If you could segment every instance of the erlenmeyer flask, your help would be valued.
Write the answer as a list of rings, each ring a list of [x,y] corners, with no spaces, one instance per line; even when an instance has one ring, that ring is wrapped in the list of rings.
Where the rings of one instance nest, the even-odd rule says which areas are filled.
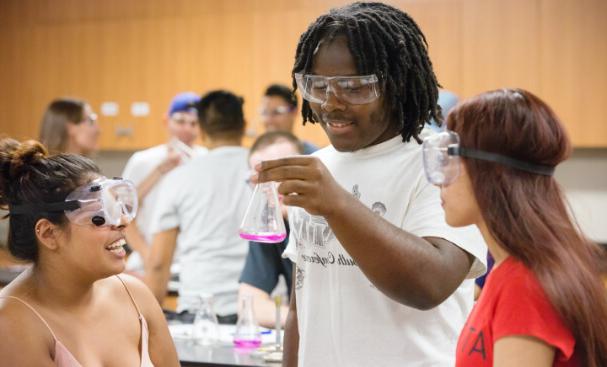
[[[286,238],[286,231],[276,188],[275,182],[264,182],[256,185],[250,202],[246,211],[245,216],[240,227],[240,237],[247,240],[266,243],[280,243]]]
[[[217,317],[213,310],[213,295],[211,294],[204,293],[199,296],[200,303],[195,316],[193,327],[194,328],[193,335],[195,342],[201,345],[212,345],[218,341],[219,337],[219,327]]]
[[[234,345],[238,348],[258,348],[261,344],[261,334],[257,323],[254,316],[253,307],[253,299],[251,295],[243,295],[241,302],[241,308],[237,323],[233,341]]]

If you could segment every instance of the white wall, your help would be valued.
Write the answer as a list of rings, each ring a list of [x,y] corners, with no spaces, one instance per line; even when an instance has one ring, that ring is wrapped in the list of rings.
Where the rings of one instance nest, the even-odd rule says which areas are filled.
[[[565,190],[574,214],[584,233],[593,240],[607,245],[607,149],[579,149],[574,152],[571,158],[557,168],[556,177]]]

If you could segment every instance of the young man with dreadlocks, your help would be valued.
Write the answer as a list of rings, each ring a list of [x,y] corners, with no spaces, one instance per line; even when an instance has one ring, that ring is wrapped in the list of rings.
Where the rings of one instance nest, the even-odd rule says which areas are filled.
[[[332,145],[309,156],[301,156],[263,162],[256,167],[259,181],[280,181],[279,190],[290,209],[291,240],[284,254],[296,263],[290,309],[286,328],[284,366],[454,366],[456,340],[473,303],[473,278],[484,272],[486,248],[476,229],[457,230],[447,226],[444,220],[439,191],[424,179],[420,139],[424,125],[432,118],[439,119],[437,105],[438,85],[428,56],[425,38],[414,21],[400,10],[380,3],[357,3],[328,12],[316,20],[300,38],[293,71],[295,84],[304,98],[303,120],[321,124]]]

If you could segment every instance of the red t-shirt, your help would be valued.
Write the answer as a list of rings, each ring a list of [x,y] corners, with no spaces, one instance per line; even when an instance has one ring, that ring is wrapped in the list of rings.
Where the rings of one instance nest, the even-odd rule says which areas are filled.
[[[456,354],[456,366],[493,366],[493,348],[496,341],[505,336],[522,335],[534,337],[556,348],[554,367],[579,366],[578,359],[574,354],[575,340],[571,332],[550,302],[534,274],[519,261],[509,256],[498,267],[493,269],[489,275],[480,297],[473,309],[459,337]]]

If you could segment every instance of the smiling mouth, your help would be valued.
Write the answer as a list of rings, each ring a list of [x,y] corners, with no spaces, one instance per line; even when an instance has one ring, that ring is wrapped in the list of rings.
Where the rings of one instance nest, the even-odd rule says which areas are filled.
[[[325,123],[330,127],[338,129],[353,125],[353,122],[349,121],[335,120],[325,120]]]
[[[124,238],[122,238],[118,240],[105,247],[105,249],[116,254],[120,254],[125,251],[124,250],[124,246],[126,245],[126,242]]]

